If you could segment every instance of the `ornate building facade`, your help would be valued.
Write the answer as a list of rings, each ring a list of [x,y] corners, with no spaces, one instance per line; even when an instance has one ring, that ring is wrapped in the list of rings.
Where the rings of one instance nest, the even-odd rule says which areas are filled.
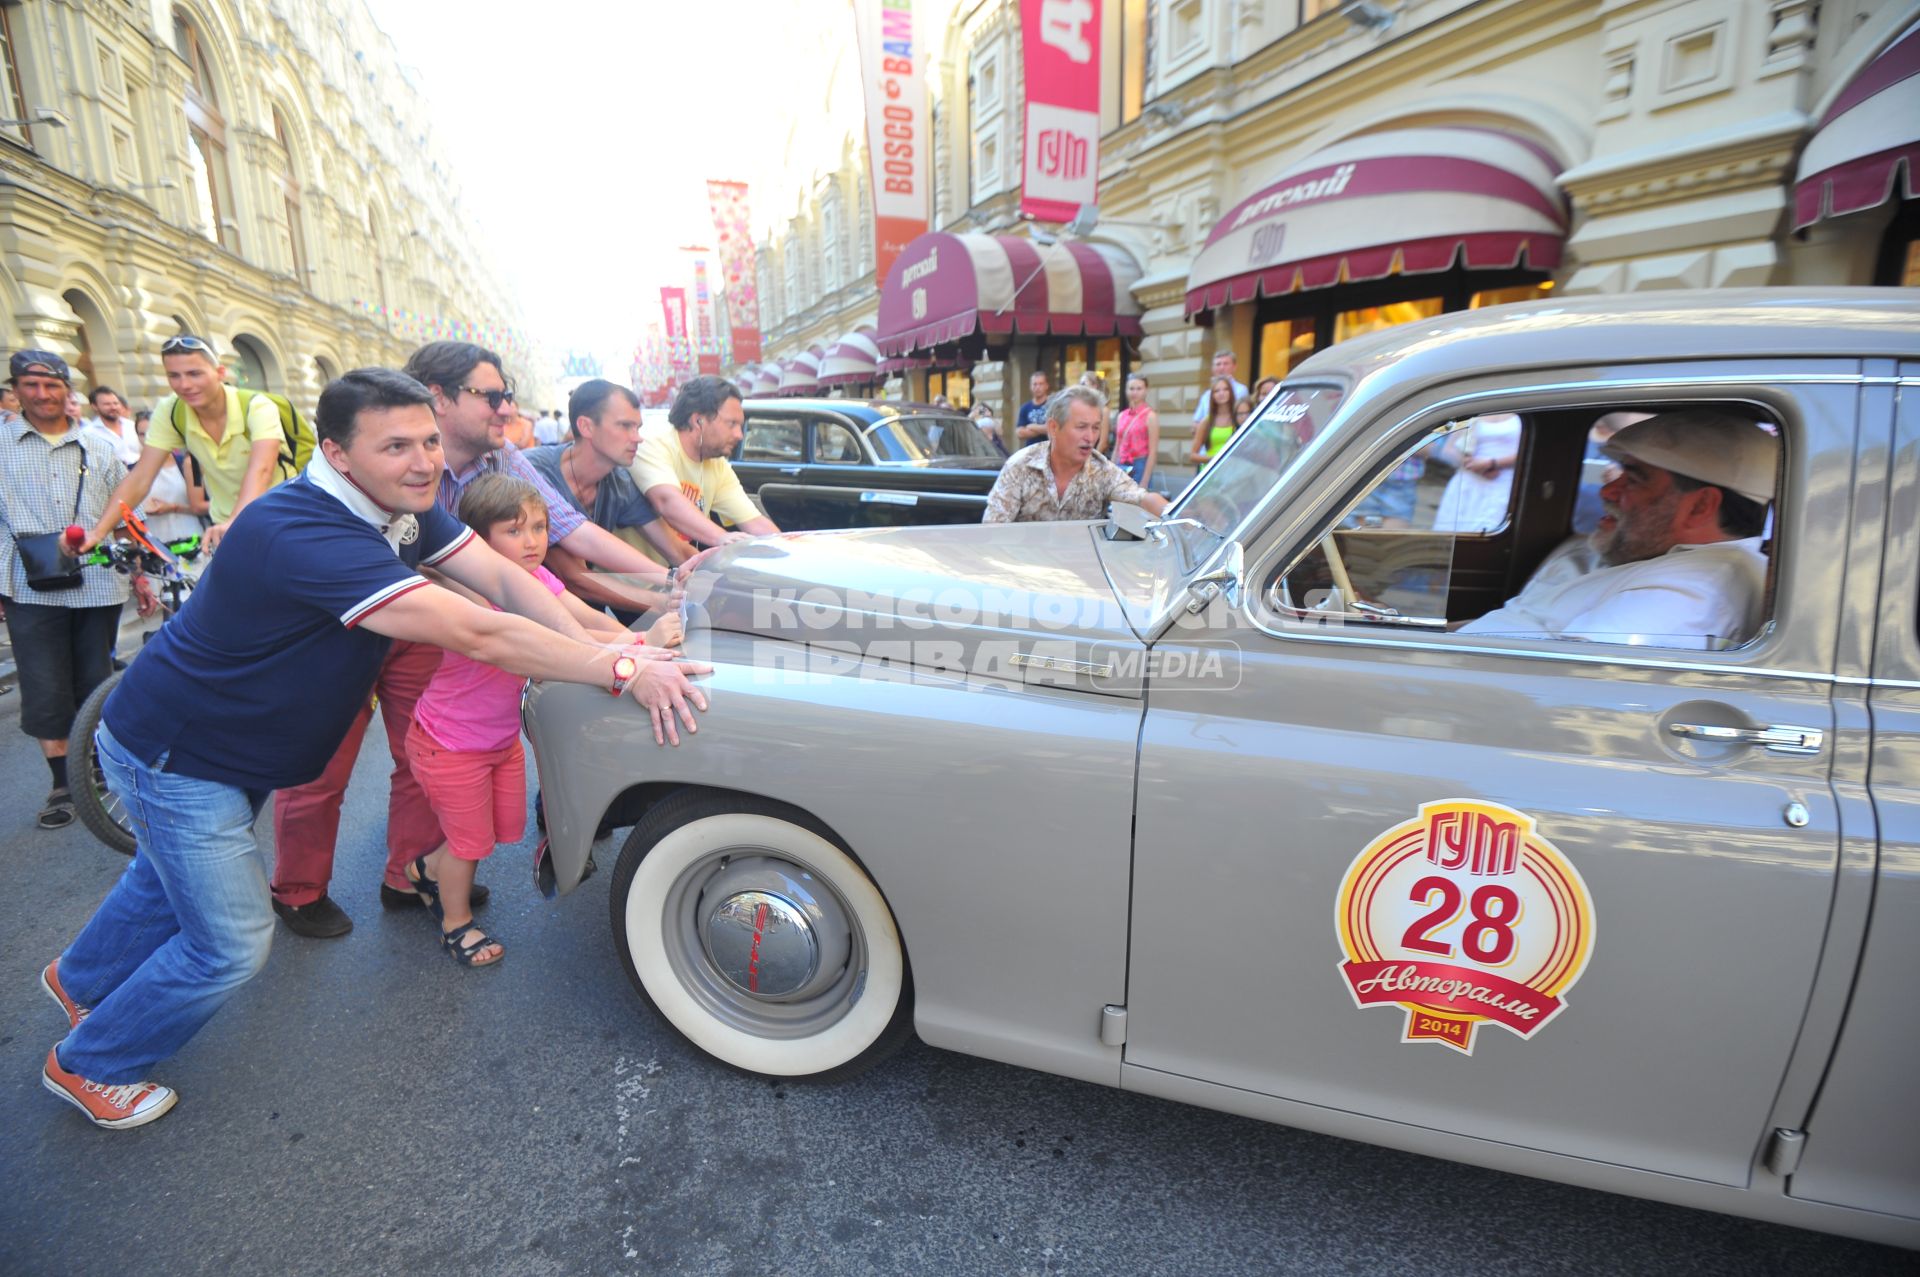
[[[158,351],[165,338],[185,330],[216,343],[237,382],[283,392],[308,409],[325,381],[354,366],[397,365],[423,340],[456,335],[496,347],[522,382],[543,369],[474,242],[452,175],[437,157],[424,96],[360,0],[0,0],[5,126],[0,126],[0,336],[9,348],[36,346],[66,354],[84,386],[110,384],[135,404],[150,404],[166,389]]]
[[[1122,285],[1112,337],[990,331],[903,351],[881,324],[879,348],[913,366],[891,383],[895,394],[986,398],[1004,421],[1037,367],[1067,379],[1097,369],[1117,396],[1121,375],[1143,371],[1165,422],[1183,421],[1202,393],[1212,354],[1232,349],[1242,381],[1284,373],[1314,350],[1358,333],[1457,309],[1551,294],[1758,286],[1920,282],[1920,161],[1898,158],[1920,133],[1906,110],[1920,7],[1914,0],[1282,0],[1106,0],[1102,7],[1102,134],[1097,212],[1071,227],[1036,227],[1018,218],[1024,95],[1017,0],[958,0],[946,12],[932,75],[935,231],[1031,241],[1013,255],[1056,254],[1069,239],[1099,250]],[[823,209],[803,192],[790,218],[763,242],[768,358],[787,356],[885,312],[890,281],[840,275],[832,291],[813,283]],[[856,140],[827,186],[843,201],[861,172],[865,161]],[[1357,162],[1403,193],[1397,200],[1344,185]],[[1187,445],[1182,430],[1162,432],[1168,458]],[[1271,209],[1299,205],[1280,225]]]

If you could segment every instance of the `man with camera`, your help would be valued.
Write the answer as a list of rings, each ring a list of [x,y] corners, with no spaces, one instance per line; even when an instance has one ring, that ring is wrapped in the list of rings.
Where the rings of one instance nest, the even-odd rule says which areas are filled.
[[[49,351],[15,351],[9,365],[11,384],[21,403],[21,414],[0,413],[0,586],[19,675],[22,731],[38,740],[51,772],[51,790],[36,818],[40,829],[62,829],[75,819],[67,777],[67,742],[78,707],[112,672],[111,657],[120,612],[129,595],[129,580],[106,566],[84,566],[73,556],[84,536],[68,538],[69,527],[88,528],[100,523],[126,470],[110,442],[99,432],[76,427],[66,415],[71,376],[65,361]],[[141,585],[141,614],[151,610],[151,596]]]

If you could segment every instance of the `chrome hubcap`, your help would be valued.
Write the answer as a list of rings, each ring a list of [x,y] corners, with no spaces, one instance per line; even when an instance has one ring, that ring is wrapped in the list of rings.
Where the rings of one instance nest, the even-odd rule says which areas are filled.
[[[709,964],[738,993],[765,1002],[794,1002],[817,996],[842,976],[853,949],[851,926],[836,898],[817,884],[810,873],[790,863],[767,856],[730,858],[702,886],[696,911],[700,940]]]

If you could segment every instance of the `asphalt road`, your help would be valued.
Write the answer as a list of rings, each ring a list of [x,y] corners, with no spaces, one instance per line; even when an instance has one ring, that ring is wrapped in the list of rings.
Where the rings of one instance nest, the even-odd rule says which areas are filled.
[[[174,1113],[137,1132],[101,1132],[42,1089],[38,1069],[63,1023],[35,976],[85,920],[124,864],[75,827],[51,835],[31,828],[47,774],[0,696],[0,862],[7,866],[0,921],[0,1272],[12,1277],[102,1274],[504,1274],[975,1274],[1509,1273],[1910,1274],[1913,1256],[1860,1243],[1433,1161],[913,1046],[868,1076],[835,1086],[776,1085],[735,1075],[697,1057],[637,1003],[617,965],[607,927],[606,869],[564,900],[542,901],[529,883],[527,847],[499,852],[481,874],[497,894],[483,917],[510,948],[499,968],[464,972],[439,953],[426,915],[383,913],[375,896],[383,850],[385,748],[370,739],[348,798],[334,892],[358,924],[342,941],[304,941],[280,929],[269,967],[156,1077],[182,1092]]]

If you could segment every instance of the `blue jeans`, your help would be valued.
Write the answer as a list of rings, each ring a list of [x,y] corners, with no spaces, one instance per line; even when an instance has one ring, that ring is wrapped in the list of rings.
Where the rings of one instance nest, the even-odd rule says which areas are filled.
[[[61,1066],[93,1082],[111,1085],[143,1081],[151,1065],[175,1053],[210,1019],[231,993],[263,968],[270,948],[273,922],[264,857],[252,832],[264,796],[229,785],[164,772],[165,754],[151,766],[134,759],[103,724],[96,735],[97,756],[111,791],[121,796],[134,827],[139,851],[86,926],[59,959],[59,978],[70,998],[91,1012],[56,1048]]]
[[[1149,457],[1144,454],[1124,464],[1120,467],[1131,477],[1136,484],[1144,483],[1144,478]]]

